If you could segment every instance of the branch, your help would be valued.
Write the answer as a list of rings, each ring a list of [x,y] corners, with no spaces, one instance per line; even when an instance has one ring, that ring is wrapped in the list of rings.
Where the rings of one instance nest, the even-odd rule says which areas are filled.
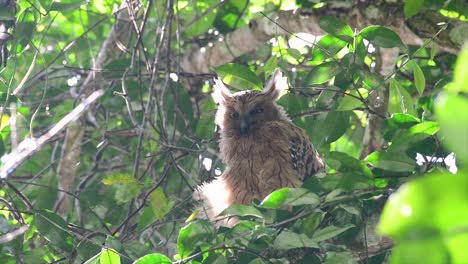
[[[196,74],[209,73],[212,67],[218,66],[232,61],[238,57],[254,50],[275,36],[281,36],[290,35],[290,32],[297,33],[301,32],[318,36],[326,34],[319,26],[319,20],[321,16],[336,16],[358,31],[368,26],[375,25],[381,25],[389,28],[399,35],[404,44],[411,45],[424,45],[424,40],[429,35],[433,37],[442,26],[438,25],[442,20],[448,23],[449,19],[433,12],[438,19],[431,20],[431,27],[425,27],[426,30],[419,29],[414,21],[421,18],[417,16],[406,21],[402,9],[398,5],[378,6],[370,4],[365,6],[355,5],[348,8],[328,6],[320,9],[309,10],[305,9],[282,11],[254,19],[246,26],[227,34],[223,40],[216,43],[210,47],[201,47],[195,46],[184,54],[181,65],[183,70],[188,73]],[[451,53],[457,53],[460,47],[451,41],[447,33],[434,40],[435,45],[439,50]],[[414,32],[423,32],[420,36]],[[426,28],[432,29],[429,33]],[[426,17],[429,11],[424,13]]]
[[[93,93],[87,98],[82,101],[82,102],[44,134],[37,138],[26,138],[10,153],[2,158],[2,166],[0,169],[0,178],[3,179],[7,178],[11,173],[29,157],[36,152],[49,140],[65,128],[69,124],[81,116],[87,109],[93,103],[104,94],[104,90],[98,90]]]

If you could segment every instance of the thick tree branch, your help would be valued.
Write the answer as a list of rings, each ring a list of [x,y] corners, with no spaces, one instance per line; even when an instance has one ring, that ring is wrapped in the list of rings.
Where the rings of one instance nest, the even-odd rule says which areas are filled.
[[[403,14],[403,7],[389,3],[384,7],[371,4],[365,6],[357,5],[347,8],[326,7],[315,10],[296,10],[282,11],[252,20],[249,25],[227,34],[223,40],[216,43],[211,47],[194,47],[184,54],[181,65],[184,71],[193,74],[209,73],[213,67],[230,62],[235,58],[252,51],[270,39],[276,36],[282,36],[300,32],[307,33],[318,36],[326,34],[318,24],[320,16],[336,16],[358,31],[368,26],[375,25],[381,25],[389,28],[397,33],[406,45],[422,45],[425,39],[437,35],[441,28],[440,22],[449,23],[449,19],[442,16],[436,12],[427,11],[406,21]],[[456,25],[447,27],[447,33],[440,34],[434,40],[436,48],[444,52],[456,53],[459,48],[459,44],[451,40],[449,32],[456,29]],[[426,19],[430,14],[438,19]],[[418,19],[424,19],[424,23],[417,23]]]

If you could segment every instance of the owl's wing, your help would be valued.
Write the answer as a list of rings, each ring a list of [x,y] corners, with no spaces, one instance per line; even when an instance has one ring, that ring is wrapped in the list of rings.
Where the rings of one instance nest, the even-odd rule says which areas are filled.
[[[268,126],[269,128],[264,132],[271,135],[267,136],[272,139],[272,143],[278,146],[277,150],[280,152],[276,155],[288,155],[287,161],[288,160],[297,177],[302,181],[311,176],[324,171],[324,164],[318,153],[310,141],[306,133],[300,128],[294,125],[293,123],[285,121],[275,121],[270,123]]]

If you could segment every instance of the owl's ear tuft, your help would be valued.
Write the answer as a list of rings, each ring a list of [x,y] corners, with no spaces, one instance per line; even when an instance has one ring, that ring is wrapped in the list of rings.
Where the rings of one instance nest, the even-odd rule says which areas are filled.
[[[231,92],[229,90],[219,78],[215,78],[214,81],[215,81],[214,88],[213,96],[214,100],[217,104],[221,104],[226,102],[231,96]]]
[[[285,94],[288,87],[287,81],[287,77],[283,76],[283,74],[280,69],[276,69],[273,73],[265,86],[262,93],[270,97],[271,97],[272,100],[276,100],[280,97]]]

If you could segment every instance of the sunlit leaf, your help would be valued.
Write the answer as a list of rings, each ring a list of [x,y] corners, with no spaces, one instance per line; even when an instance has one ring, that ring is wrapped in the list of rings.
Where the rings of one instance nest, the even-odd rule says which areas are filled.
[[[353,43],[353,31],[350,26],[349,26],[344,22],[338,18],[334,16],[320,16],[319,21],[319,25],[322,29],[328,33],[337,37],[351,44]]]
[[[395,79],[390,79],[389,101],[389,105],[388,109],[391,114],[398,113],[410,114],[416,117],[416,112],[413,105],[413,99],[404,87]]]
[[[306,78],[307,79],[306,83],[310,85],[317,84],[321,84],[330,80],[335,76],[342,71],[342,70],[336,62],[332,61],[328,62],[326,62],[316,66],[311,70],[309,74]]]
[[[111,249],[103,249],[101,253],[100,254],[99,261],[100,259],[100,264],[120,264],[120,256],[115,250]]]
[[[124,174],[118,173],[119,174],[115,174],[107,176],[102,180],[103,183],[107,185],[120,184],[128,184],[137,183],[137,181],[132,175],[128,174]]]
[[[262,201],[261,206],[265,208],[278,208],[285,205],[297,206],[300,205],[310,205],[317,206],[320,202],[319,197],[315,194],[306,189],[300,188],[283,188],[273,192],[269,195]]]
[[[468,44],[466,44],[463,48],[458,56],[457,63],[456,61],[455,69],[453,74],[454,78],[454,84],[455,82],[454,88],[455,88],[454,92],[458,92],[459,91],[463,92],[468,93]]]
[[[331,57],[333,57],[348,44],[344,41],[332,35],[327,34],[320,39],[313,48],[312,56],[311,61],[323,61]]]
[[[259,89],[262,87],[262,83],[259,77],[247,67],[242,65],[233,63],[229,63],[215,68],[216,73],[220,76],[223,82],[233,87],[241,90],[252,89]]]
[[[253,216],[258,218],[262,218],[263,216],[261,212],[259,210],[252,206],[240,204],[233,204],[223,211],[220,215],[226,215],[245,216]]]
[[[425,77],[423,72],[417,63],[413,62],[412,64],[414,80],[415,80],[415,85],[417,92],[418,90],[419,96],[420,94],[421,96],[425,89],[426,83]]]

